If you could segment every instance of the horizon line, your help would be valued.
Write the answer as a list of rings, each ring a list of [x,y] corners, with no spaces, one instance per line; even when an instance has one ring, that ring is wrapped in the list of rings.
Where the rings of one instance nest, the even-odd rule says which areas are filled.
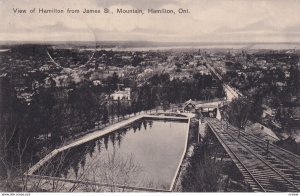
[[[294,41],[296,42],[288,41],[273,41],[275,42],[269,41],[256,41],[258,42],[246,41],[220,41],[195,41],[197,42],[191,41],[159,41],[139,40],[101,40],[97,41],[83,40],[60,40],[56,41],[44,40],[36,40],[38,41],[30,40],[22,40],[24,41],[16,40],[0,40],[0,43],[48,43],[65,42],[69,43],[76,42],[96,42],[94,43],[105,42],[110,43],[114,42],[127,43],[125,42],[132,43],[137,43],[141,42],[150,43],[166,43],[185,44],[233,44],[300,44],[300,41]]]

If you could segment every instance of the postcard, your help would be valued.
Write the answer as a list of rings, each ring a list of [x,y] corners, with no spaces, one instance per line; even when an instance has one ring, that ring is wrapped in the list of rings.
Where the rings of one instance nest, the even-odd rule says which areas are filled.
[[[300,1],[292,0],[196,0],[0,0],[0,191],[3,196],[46,194],[109,192],[130,193],[135,192],[184,193],[257,193],[275,192],[292,196],[298,196],[300,187]]]

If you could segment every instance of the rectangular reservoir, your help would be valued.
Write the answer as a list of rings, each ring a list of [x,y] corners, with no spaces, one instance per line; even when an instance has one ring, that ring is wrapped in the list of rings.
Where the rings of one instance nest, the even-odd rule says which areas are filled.
[[[188,120],[162,120],[147,118],[143,118],[94,140],[88,142],[79,146],[63,151],[47,162],[38,170],[34,173],[37,175],[57,177],[65,179],[94,182],[106,184],[119,185],[169,190],[185,151],[188,132]]]

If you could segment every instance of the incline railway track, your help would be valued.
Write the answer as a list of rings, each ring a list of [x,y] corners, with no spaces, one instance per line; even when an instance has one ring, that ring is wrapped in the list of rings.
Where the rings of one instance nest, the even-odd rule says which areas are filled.
[[[300,157],[275,145],[269,144],[264,140],[252,134],[247,133],[234,127],[228,123],[217,120],[218,119],[206,118],[208,124],[220,142],[234,162],[244,176],[245,180],[251,187],[253,191],[268,192],[300,192]]]

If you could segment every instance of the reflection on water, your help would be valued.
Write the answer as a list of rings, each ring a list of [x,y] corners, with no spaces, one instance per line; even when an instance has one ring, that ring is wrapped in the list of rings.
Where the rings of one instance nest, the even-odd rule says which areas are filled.
[[[112,133],[106,135],[98,139],[64,152],[60,154],[42,167],[37,174],[61,177],[69,179],[86,180],[104,183],[115,184],[125,184],[135,186],[155,188],[162,188],[167,189],[169,188],[184,150],[185,140],[187,132],[187,123],[178,121],[166,121],[143,119],[131,124]]]

